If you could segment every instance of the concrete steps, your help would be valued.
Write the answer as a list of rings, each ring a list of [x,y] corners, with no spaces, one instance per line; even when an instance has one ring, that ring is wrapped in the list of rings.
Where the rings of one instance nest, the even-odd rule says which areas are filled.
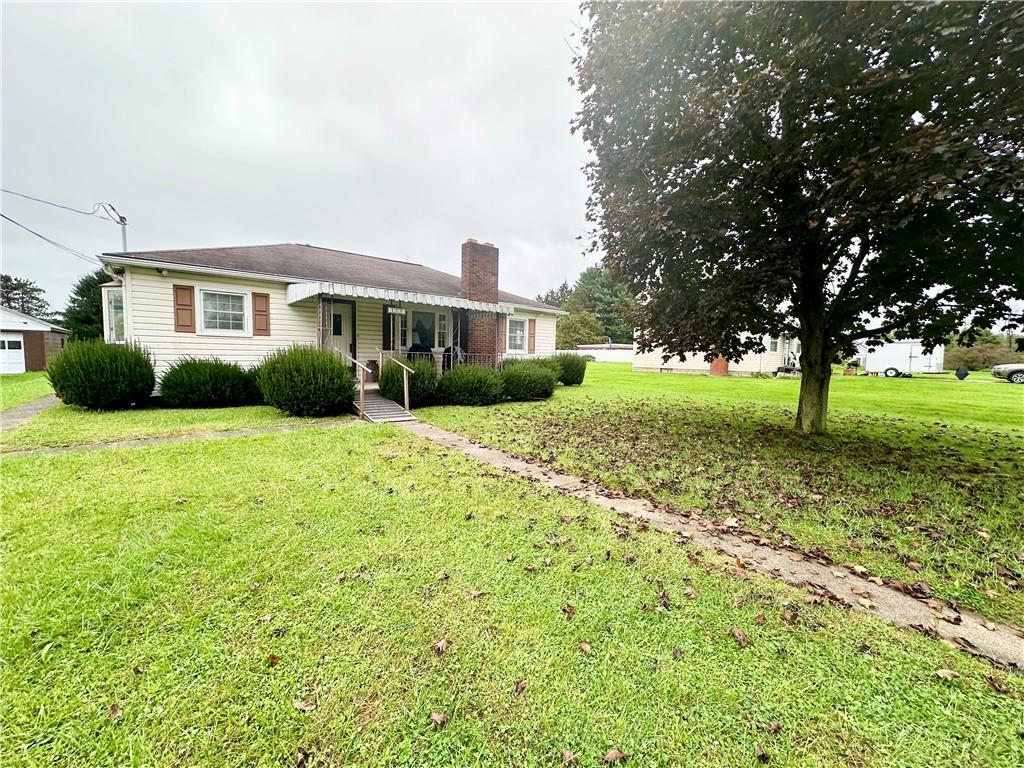
[[[400,422],[417,421],[416,417],[397,403],[381,396],[377,391],[367,390],[365,396],[365,413],[359,413],[359,394],[357,390],[354,405],[355,411],[361,416],[374,423],[389,422]]]

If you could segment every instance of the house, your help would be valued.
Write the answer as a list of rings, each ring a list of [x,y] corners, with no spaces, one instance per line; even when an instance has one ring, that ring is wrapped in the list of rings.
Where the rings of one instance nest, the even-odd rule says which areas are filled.
[[[25,314],[4,306],[0,306],[0,374],[13,374],[43,370],[51,359],[60,353],[70,337],[70,331],[47,321]]]
[[[440,367],[453,361],[497,365],[505,356],[542,356],[554,353],[556,319],[565,312],[547,304],[499,290],[499,248],[470,239],[461,246],[461,277],[413,263],[300,244],[105,253],[99,257],[115,280],[102,286],[105,339],[109,342],[135,341],[153,354],[158,376],[182,356],[216,358],[253,367],[272,351],[301,343],[337,351],[373,368],[385,352],[431,356]]]
[[[663,360],[664,352],[661,348],[648,352],[640,352],[635,343],[633,348],[632,365],[633,370],[644,371],[720,375],[750,375],[759,373],[773,374],[781,367],[791,364],[795,365],[800,353],[800,343],[798,339],[785,336],[777,338],[762,338],[766,351],[759,354],[748,354],[736,363],[719,357],[710,362],[706,361],[702,353],[688,355],[685,361],[681,361],[678,356],[671,356],[667,361]]]

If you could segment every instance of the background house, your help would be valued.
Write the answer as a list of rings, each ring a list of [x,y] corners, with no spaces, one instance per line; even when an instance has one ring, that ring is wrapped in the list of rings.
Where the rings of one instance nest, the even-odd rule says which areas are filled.
[[[297,244],[103,254],[100,258],[116,279],[102,287],[105,337],[108,342],[135,341],[147,347],[154,356],[158,375],[181,356],[212,357],[253,367],[272,351],[298,343],[333,349],[367,364],[377,362],[382,351],[430,355],[442,367],[446,350],[462,349],[457,361],[495,365],[506,356],[551,355],[555,350],[555,321],[564,311],[499,289],[499,248],[470,239],[462,244],[460,277],[419,264]]]
[[[633,370],[646,371],[719,375],[750,375],[756,373],[771,374],[793,357],[798,358],[800,353],[800,341],[786,336],[777,338],[764,337],[763,341],[766,348],[765,353],[745,355],[738,363],[719,358],[709,363],[700,352],[689,356],[683,361],[676,356],[671,356],[667,361],[663,360],[664,351],[660,348],[649,352],[640,352],[635,343],[633,348],[632,365]]]
[[[45,369],[47,363],[63,349],[70,336],[70,331],[45,320],[30,316],[7,307],[0,306],[0,374],[14,374]]]

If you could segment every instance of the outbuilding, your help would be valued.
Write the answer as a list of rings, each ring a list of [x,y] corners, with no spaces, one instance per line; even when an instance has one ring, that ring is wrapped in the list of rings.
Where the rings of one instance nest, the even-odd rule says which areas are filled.
[[[70,337],[70,331],[47,321],[20,312],[4,306],[0,306],[0,374],[15,374],[44,369],[50,360],[62,351]]]

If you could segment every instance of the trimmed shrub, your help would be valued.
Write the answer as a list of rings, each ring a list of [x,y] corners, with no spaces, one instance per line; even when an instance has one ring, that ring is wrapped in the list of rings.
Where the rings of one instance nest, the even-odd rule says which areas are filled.
[[[351,409],[355,394],[355,379],[345,362],[330,351],[307,346],[296,346],[272,353],[258,367],[256,375],[259,388],[266,403],[294,416],[324,416],[341,414]]]
[[[498,402],[501,396],[501,383],[498,373],[489,367],[478,365],[460,365],[452,368],[439,379],[436,392],[441,402],[452,405],[488,405]]]
[[[47,366],[46,374],[57,396],[66,404],[80,406],[93,410],[117,410],[145,404],[151,396],[155,385],[155,376],[153,362],[147,349],[135,344],[107,344],[101,340],[73,341]]]
[[[405,364],[414,369],[409,378],[409,385],[410,407],[416,407],[429,403],[433,398],[437,385],[438,379],[436,365],[433,360],[425,358],[418,358]],[[380,373],[378,382],[381,395],[400,404],[404,404],[404,394],[403,369],[396,363],[391,361],[386,363]]]
[[[503,369],[500,375],[503,397],[508,400],[521,401],[546,399],[552,396],[556,383],[556,376],[548,367],[534,363],[516,365]]]
[[[175,362],[161,378],[161,397],[164,405],[175,408],[228,407],[258,404],[261,398],[254,372],[245,370],[238,364],[211,359],[200,359],[185,357]]]
[[[556,375],[556,380],[561,376],[561,365],[557,357],[552,356],[548,357],[534,357],[536,358],[510,356],[503,359],[501,367],[503,371],[514,366],[528,364],[539,365],[546,368]]]
[[[584,379],[588,361],[585,357],[573,354],[562,354],[551,358],[559,364],[559,381],[564,385],[568,386],[581,385]]]

